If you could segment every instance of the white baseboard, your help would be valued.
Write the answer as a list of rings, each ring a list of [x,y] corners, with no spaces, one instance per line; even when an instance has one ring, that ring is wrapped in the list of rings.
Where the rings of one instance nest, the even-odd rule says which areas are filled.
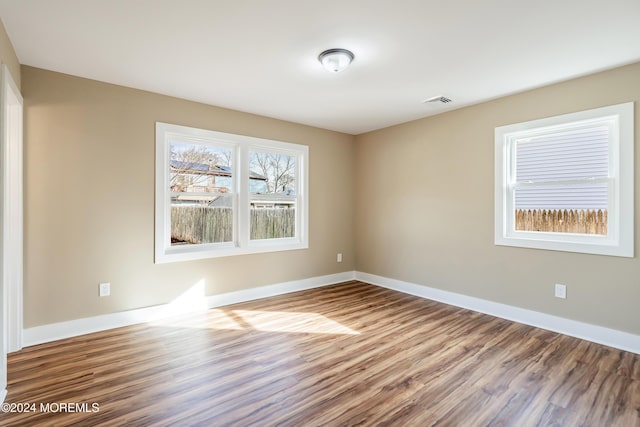
[[[468,309],[516,322],[533,326],[616,348],[640,354],[640,336],[625,332],[530,310],[503,304],[420,285],[356,271],[355,275],[357,280],[382,287]]]
[[[23,346],[29,346],[125,326],[154,321],[172,316],[201,311],[211,308],[289,293],[314,288],[335,284],[355,279],[355,272],[351,271],[341,273],[298,280],[199,298],[197,302],[190,299],[189,304],[167,304],[102,315],[28,328],[23,330]]]
[[[189,303],[186,309],[168,304],[74,320],[29,328],[23,331],[23,345],[29,346],[90,333],[157,320],[181,314],[200,311],[211,308],[335,284],[356,279],[366,283],[475,311],[571,336],[635,353],[640,354],[640,336],[625,332],[499,303],[367,273],[351,271],[270,285],[205,297],[197,304]]]
[[[6,398],[7,392],[7,390],[5,389],[1,390],[0,391],[0,404],[2,404],[3,403],[5,398]]]

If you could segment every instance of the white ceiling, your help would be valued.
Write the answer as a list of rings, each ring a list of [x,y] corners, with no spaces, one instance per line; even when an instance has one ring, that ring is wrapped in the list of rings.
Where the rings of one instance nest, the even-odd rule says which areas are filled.
[[[321,0],[0,0],[0,15],[22,64],[333,130],[357,134],[640,60],[640,0]],[[341,73],[329,74],[316,59],[324,49],[340,47],[353,51],[356,57],[351,67]],[[442,94],[454,101],[449,104],[422,104],[423,99]]]

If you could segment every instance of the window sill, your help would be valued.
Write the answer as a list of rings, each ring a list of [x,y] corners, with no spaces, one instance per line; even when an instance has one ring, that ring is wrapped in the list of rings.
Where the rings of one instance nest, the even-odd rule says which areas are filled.
[[[298,239],[273,239],[276,241],[259,241],[259,245],[253,242],[246,247],[242,248],[231,243],[203,245],[173,246],[156,255],[155,260],[156,264],[215,258],[272,252],[276,252],[305,249],[308,249],[308,244],[302,242]]]
[[[572,234],[564,233],[520,232],[515,232],[511,234],[503,236],[496,236],[495,244],[501,246],[521,247],[525,248],[580,253],[625,257],[633,257],[633,240],[622,242],[617,241],[606,236]]]

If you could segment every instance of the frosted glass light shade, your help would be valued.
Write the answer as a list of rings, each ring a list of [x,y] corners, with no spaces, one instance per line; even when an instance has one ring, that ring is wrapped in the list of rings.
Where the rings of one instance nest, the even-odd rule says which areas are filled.
[[[347,68],[350,64],[354,58],[353,53],[345,49],[330,49],[321,53],[318,58],[321,63],[326,70],[332,72],[336,73],[341,71]]]

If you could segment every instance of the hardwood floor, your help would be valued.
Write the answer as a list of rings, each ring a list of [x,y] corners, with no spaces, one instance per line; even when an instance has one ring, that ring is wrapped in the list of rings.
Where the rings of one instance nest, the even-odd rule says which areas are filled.
[[[125,426],[341,426],[364,425],[405,426],[640,426],[640,356],[558,334],[358,282],[348,283],[210,310],[204,314],[107,331],[26,348],[9,356],[7,404],[34,404],[32,412],[0,414],[1,426],[84,425]]]

